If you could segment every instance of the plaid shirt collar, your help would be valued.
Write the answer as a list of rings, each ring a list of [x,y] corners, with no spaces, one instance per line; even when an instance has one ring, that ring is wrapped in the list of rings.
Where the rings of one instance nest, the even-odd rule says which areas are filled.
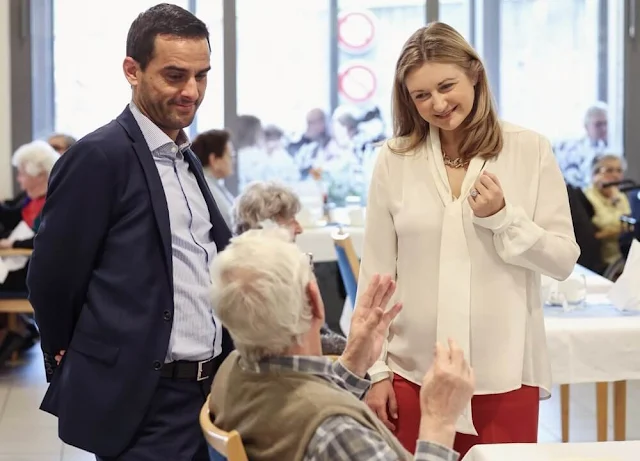
[[[284,371],[306,373],[319,377],[343,389],[352,391],[356,389],[359,394],[364,393],[368,388],[371,382],[366,379],[360,379],[347,370],[340,362],[324,356],[279,356],[263,358],[258,363],[252,363],[240,358],[240,365],[243,370],[259,373],[274,373]]]

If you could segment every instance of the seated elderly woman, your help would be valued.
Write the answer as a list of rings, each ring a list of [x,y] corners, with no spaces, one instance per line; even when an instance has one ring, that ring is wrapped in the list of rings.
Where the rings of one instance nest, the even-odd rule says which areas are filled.
[[[237,430],[242,438],[249,459],[255,461],[270,460],[361,461],[374,459],[406,461],[413,458],[378,417],[361,399],[371,384],[366,372],[379,357],[390,325],[401,309],[399,302],[387,310],[395,290],[395,285],[390,276],[375,275],[369,285],[359,296],[352,318],[349,338],[344,353],[337,361],[321,356],[320,329],[324,322],[324,305],[308,259],[282,229],[250,230],[232,241],[214,261],[211,270],[214,312],[229,332],[236,347],[217,371],[209,398],[209,411],[215,425],[225,431]],[[450,340],[449,348],[437,345],[432,367],[423,379],[421,390],[421,420],[415,460],[452,461],[459,457],[452,449],[456,423],[473,395],[473,374],[458,346]]]
[[[631,209],[627,196],[614,186],[608,186],[607,184],[621,181],[624,177],[624,160],[618,155],[608,154],[595,157],[592,164],[592,185],[585,190],[585,195],[593,206],[594,212],[592,221],[598,230],[595,237],[601,241],[601,254],[602,260],[606,265],[610,265],[622,257],[619,241],[623,228],[620,218],[631,213]]]
[[[296,194],[289,188],[279,182],[256,182],[249,184],[237,199],[234,209],[234,231],[237,236],[250,229],[259,229],[265,227],[279,226],[288,230],[293,241],[303,230],[296,217],[301,207],[300,201]],[[328,355],[341,355],[347,340],[342,336],[337,334],[324,325],[322,329],[322,336],[323,354]]]
[[[26,197],[17,203],[0,205],[0,249],[18,248],[33,249],[33,239],[40,223],[40,216],[45,200],[50,172],[60,155],[45,141],[34,141],[17,149],[12,158],[12,163],[17,171],[17,180]],[[28,257],[6,257],[0,259],[0,297],[26,297],[27,290],[26,280]],[[14,351],[30,345],[37,336],[37,330],[30,320],[25,318],[27,328],[21,332],[11,332],[4,328],[4,322],[0,318],[0,364],[1,366]]]

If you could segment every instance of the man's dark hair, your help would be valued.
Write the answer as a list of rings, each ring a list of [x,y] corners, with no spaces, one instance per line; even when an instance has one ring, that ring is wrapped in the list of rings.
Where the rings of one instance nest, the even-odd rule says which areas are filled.
[[[154,43],[157,36],[161,35],[179,37],[177,38],[198,39],[205,38],[210,47],[209,34],[206,24],[188,11],[178,6],[166,3],[162,3],[152,7],[140,14],[132,23],[128,33],[126,47],[126,54],[138,62],[142,70],[146,69],[154,54]]]

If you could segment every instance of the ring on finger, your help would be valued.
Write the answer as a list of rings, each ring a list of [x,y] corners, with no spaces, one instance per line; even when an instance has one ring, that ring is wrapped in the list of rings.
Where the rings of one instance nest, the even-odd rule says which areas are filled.
[[[472,188],[470,192],[470,196],[474,198],[478,196],[479,194],[477,190],[478,189]]]

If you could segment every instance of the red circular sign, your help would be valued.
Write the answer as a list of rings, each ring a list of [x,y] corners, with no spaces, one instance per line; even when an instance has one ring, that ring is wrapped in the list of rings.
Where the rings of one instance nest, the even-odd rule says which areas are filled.
[[[344,96],[354,102],[363,102],[368,100],[374,95],[377,88],[377,79],[372,69],[364,64],[358,63],[348,65],[339,72],[338,79],[338,89]]]
[[[353,11],[349,12],[341,13],[338,19],[338,43],[346,50],[352,52],[360,53],[369,49],[375,38],[375,16],[366,11]]]

